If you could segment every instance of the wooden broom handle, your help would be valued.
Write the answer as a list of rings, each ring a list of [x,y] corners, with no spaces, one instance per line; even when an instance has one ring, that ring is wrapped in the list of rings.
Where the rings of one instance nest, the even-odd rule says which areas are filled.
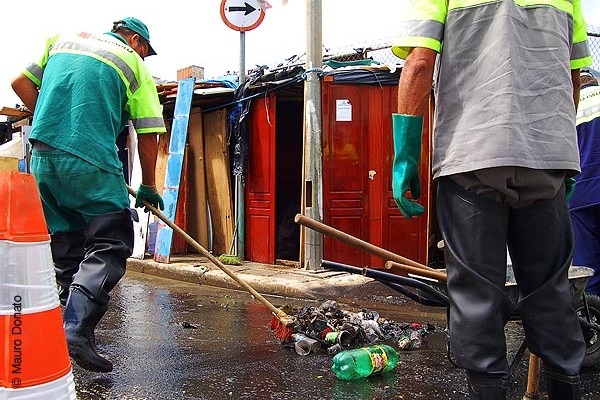
[[[522,400],[533,399],[539,399],[539,388],[540,372],[541,360],[534,353],[530,353],[529,361],[528,374],[528,378],[526,392]]]
[[[279,316],[282,312],[279,310],[246,282],[237,276],[231,269],[226,266],[216,257],[209,252],[182,229],[170,220],[158,209],[154,207],[147,202],[143,201],[144,206],[148,208],[149,210],[166,224],[179,234],[193,247],[202,255],[207,258],[237,283],[249,292],[269,309],[274,315]],[[127,189],[130,195],[136,198],[136,191],[127,185]]]
[[[405,264],[425,270],[437,271],[432,268],[379,247],[331,227],[301,214],[297,214],[294,219],[296,223],[307,227],[325,235],[339,240],[351,246],[389,261],[394,261],[401,264]]]
[[[429,278],[437,280],[441,282],[447,282],[447,274],[444,272],[436,270],[429,270],[395,262],[393,261],[387,261],[385,264],[386,269],[391,269],[392,271],[396,271],[400,272],[404,274],[411,274]]]

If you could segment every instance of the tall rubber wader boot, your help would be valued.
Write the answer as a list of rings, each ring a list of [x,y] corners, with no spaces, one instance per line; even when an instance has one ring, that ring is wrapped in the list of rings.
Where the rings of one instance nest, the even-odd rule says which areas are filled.
[[[70,355],[78,365],[90,371],[103,372],[110,372],[112,368],[112,363],[99,355],[95,345],[94,329],[108,309],[109,293],[125,273],[127,258],[131,255],[133,247],[133,230],[132,215],[129,209],[121,211],[102,215],[94,218],[90,221],[85,243],[85,257],[81,264],[78,272],[74,275],[69,297],[64,311],[65,329],[66,337]]]
[[[574,246],[574,240],[571,219],[567,208],[563,186],[559,192],[553,199],[541,200],[529,206],[515,209],[511,212],[509,241],[508,246],[513,263],[513,268],[520,292],[520,300],[517,308],[522,319],[528,347],[532,353],[540,357],[543,362],[549,398],[553,400],[579,399],[579,373],[585,354],[585,344],[578,318],[573,308],[568,277]]]
[[[508,381],[508,371],[504,327],[510,316],[510,302],[505,290],[506,272],[506,240],[508,229],[508,206],[487,197],[469,193],[449,178],[443,177],[438,182],[437,197],[438,217],[445,244],[445,262],[448,275],[450,349],[460,367],[466,370],[469,385],[470,399],[505,399]]]
[[[567,375],[555,372],[546,368],[544,371],[546,384],[547,393],[550,400],[577,400],[581,399],[580,386],[580,380],[579,375]]]
[[[506,400],[508,382],[494,378],[489,379],[484,375],[478,374],[470,371],[466,371],[469,391],[469,400]]]
[[[64,328],[70,356],[81,367],[87,370],[97,372],[108,372],[112,371],[113,367],[112,363],[98,354],[95,344],[94,329],[102,317],[108,309],[108,305],[100,305],[92,300],[77,288],[71,288],[70,292],[64,312]]]
[[[65,306],[69,293],[69,288],[73,279],[73,275],[77,272],[85,254],[84,250],[85,232],[60,232],[51,235],[51,248],[54,267],[61,305]]]

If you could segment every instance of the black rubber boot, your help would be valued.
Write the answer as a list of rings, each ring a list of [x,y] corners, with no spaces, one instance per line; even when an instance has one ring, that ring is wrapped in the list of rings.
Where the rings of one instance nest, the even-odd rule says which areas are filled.
[[[546,369],[544,370],[547,391],[549,400],[577,400],[581,399],[580,386],[580,380],[579,375],[566,375]]]
[[[94,331],[95,327],[107,310],[108,306],[96,303],[83,293],[76,288],[72,288],[70,292],[64,311],[64,328],[70,356],[78,365],[87,370],[97,372],[110,372],[113,368],[112,363],[98,354],[95,344]]]
[[[108,304],[110,298],[109,293],[123,276],[126,270],[127,259],[132,253],[134,241],[132,214],[128,208],[119,212],[109,213],[93,218],[89,224],[85,242],[85,256],[79,267],[78,271],[73,277],[72,288],[77,288],[99,304]]]
[[[497,387],[478,386],[469,384],[469,400],[506,400],[507,388]]]
[[[84,232],[63,232],[51,234],[51,250],[61,306],[65,306],[69,293],[69,288],[73,280],[73,275],[79,270],[79,265],[84,258],[84,246],[85,236]]]
[[[466,370],[469,392],[469,400],[506,400],[508,380],[504,378],[500,378],[496,375],[482,373]]]

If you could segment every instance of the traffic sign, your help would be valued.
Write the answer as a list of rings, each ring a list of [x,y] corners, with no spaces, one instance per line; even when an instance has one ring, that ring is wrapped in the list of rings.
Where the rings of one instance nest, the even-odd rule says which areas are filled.
[[[232,29],[243,32],[251,30],[257,27],[263,20],[265,16],[265,12],[261,7],[258,0],[222,0],[221,7],[221,16],[226,25]]]

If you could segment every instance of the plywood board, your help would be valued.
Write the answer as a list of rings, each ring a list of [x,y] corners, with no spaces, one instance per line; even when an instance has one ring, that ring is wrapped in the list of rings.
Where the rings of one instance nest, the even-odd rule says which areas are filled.
[[[197,241],[205,248],[209,248],[208,229],[207,198],[204,147],[204,139],[201,110],[198,108],[192,110],[190,117],[189,124],[188,142],[189,150],[188,155],[189,169],[189,190],[188,213],[188,234]],[[195,251],[193,248],[189,247],[187,251]]]
[[[206,179],[209,203],[211,211],[213,231],[213,254],[229,253],[233,237],[234,225],[229,157],[227,141],[226,120],[226,110],[219,110],[203,115],[205,163]]]
[[[166,171],[162,195],[164,203],[164,216],[174,222],[176,214],[183,162],[187,138],[188,125],[195,79],[190,78],[179,81],[177,99],[175,105],[173,123],[169,145],[169,153],[167,159]],[[173,234],[173,229],[165,224],[162,220],[158,224],[156,243],[156,250],[154,254],[154,259],[159,262],[168,263],[170,257]]]

